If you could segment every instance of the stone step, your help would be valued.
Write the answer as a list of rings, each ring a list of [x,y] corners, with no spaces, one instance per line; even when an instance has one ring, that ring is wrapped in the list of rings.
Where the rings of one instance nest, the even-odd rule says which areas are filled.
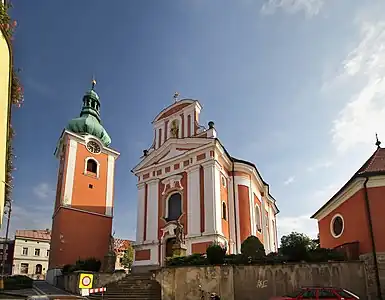
[[[103,299],[104,300],[119,300],[123,299],[132,300],[161,300],[161,297],[157,296],[132,296],[123,294],[117,295],[107,295],[101,296],[103,295],[96,295],[92,294],[86,298],[93,300],[95,300]]]

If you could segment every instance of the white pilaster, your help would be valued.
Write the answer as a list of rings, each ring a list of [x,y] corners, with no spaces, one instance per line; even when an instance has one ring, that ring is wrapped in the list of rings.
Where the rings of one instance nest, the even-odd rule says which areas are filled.
[[[154,131],[155,131],[155,149],[157,149],[159,144],[159,137],[160,139],[159,133],[159,129],[157,126]]]
[[[190,122],[191,122],[190,125],[191,123],[190,130],[190,136],[193,136],[194,135],[195,115],[195,111],[190,114],[191,115]]]
[[[235,221],[234,201],[233,183],[233,179],[232,176],[228,182],[228,201],[229,219],[230,231],[229,233],[231,242],[230,245],[230,249],[231,253],[236,253],[237,251],[235,248],[235,240],[236,242],[235,235],[236,237],[235,230],[236,226]]]
[[[67,164],[66,173],[66,178],[64,192],[63,200],[62,201],[63,205],[71,205],[72,203],[72,198],[74,179],[77,151],[77,143],[75,140],[69,139],[68,152]]]
[[[189,236],[200,235],[201,210],[200,209],[200,165],[196,165],[188,169],[187,177],[188,193],[188,197],[187,202],[188,210],[187,208],[188,213],[187,217],[188,221],[188,232],[187,230]]]
[[[222,209],[221,188],[221,167],[216,161],[215,163],[215,167],[214,186],[214,209],[215,213],[214,217],[216,232],[223,235],[222,224]]]
[[[184,137],[188,137],[188,114],[186,111],[184,114]]]
[[[222,232],[221,223],[221,210],[220,187],[220,178],[216,162],[213,160],[202,164],[204,171],[204,197],[205,219],[205,234],[220,233]]]
[[[137,185],[138,191],[138,199],[137,206],[138,204],[137,213],[137,219],[136,238],[136,243],[142,243],[144,240],[144,227],[145,207],[145,193],[146,185],[145,183],[141,183]]]
[[[113,215],[113,200],[114,180],[114,170],[115,158],[111,155],[108,156],[107,169],[107,178],[106,199],[106,209],[105,214],[112,217]]]
[[[147,206],[147,217],[146,222],[147,226],[146,235],[146,241],[156,241],[158,236],[158,184],[159,180],[157,179],[153,179],[148,182]]]

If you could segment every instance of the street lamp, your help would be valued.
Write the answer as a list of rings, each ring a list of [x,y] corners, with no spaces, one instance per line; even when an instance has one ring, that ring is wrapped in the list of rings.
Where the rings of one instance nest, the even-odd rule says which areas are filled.
[[[10,221],[12,209],[12,200],[8,200],[7,202],[6,200],[6,205],[8,205],[8,215],[6,228],[5,245],[7,246],[3,247],[2,262],[1,274],[0,281],[0,290],[3,290],[4,288],[4,279],[5,259],[5,253],[8,248],[8,238]],[[5,185],[11,188],[13,187],[4,181],[2,181]],[[4,246],[4,241],[3,244]]]

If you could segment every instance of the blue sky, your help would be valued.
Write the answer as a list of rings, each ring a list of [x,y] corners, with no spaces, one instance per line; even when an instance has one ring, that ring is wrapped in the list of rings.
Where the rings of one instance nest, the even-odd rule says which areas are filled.
[[[121,152],[116,168],[114,225],[117,237],[135,238],[136,214],[136,181],[130,170],[138,161],[143,149],[151,144],[153,135],[151,122],[158,112],[171,103],[174,91],[179,91],[181,96],[199,99],[202,104],[201,123],[205,126],[210,119],[215,122],[219,137],[231,155],[254,162],[268,183],[281,211],[277,223],[280,235],[294,230],[316,236],[317,223],[309,218],[360,166],[375,149],[375,131],[385,140],[385,3],[381,1],[343,0],[339,1],[313,0],[245,0],[85,1],[28,1],[14,0],[11,14],[19,22],[15,37],[15,62],[22,70],[21,77],[25,90],[25,105],[14,112],[13,121],[16,132],[15,147],[17,156],[15,177],[14,206],[11,229],[33,228],[37,229],[50,227],[57,173],[57,162],[53,154],[58,139],[64,126],[80,112],[82,96],[88,88],[94,73],[98,82],[96,89],[102,100],[101,114],[104,124],[112,138],[112,147]]]

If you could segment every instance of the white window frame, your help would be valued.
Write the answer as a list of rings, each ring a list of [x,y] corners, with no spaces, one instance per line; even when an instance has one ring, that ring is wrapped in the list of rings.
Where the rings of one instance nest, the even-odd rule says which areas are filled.
[[[256,203],[254,207],[254,212],[255,226],[256,232],[261,233],[262,233],[263,227],[262,214],[261,209],[258,203]],[[259,220],[257,220],[257,215],[256,210],[258,210],[259,216]],[[260,228],[258,230],[258,223]],[[265,225],[268,226],[268,224]]]
[[[168,203],[170,198],[175,194],[179,194],[181,198],[181,216],[179,218],[183,215],[183,209],[184,211],[183,202],[183,194],[178,191],[172,191],[167,197],[165,203],[165,212],[164,219],[167,219],[168,217],[169,212],[168,209]]]
[[[92,174],[94,173],[92,173],[87,171],[87,164],[90,159],[94,160],[96,162],[97,166],[96,178],[99,178],[100,172],[100,164],[98,160],[94,157],[87,157],[85,160],[84,169],[84,173],[85,175]]]
[[[228,221],[228,207],[225,201],[222,200],[221,211],[222,219],[226,221]],[[225,213],[227,214],[223,215],[223,205],[225,205],[226,211]]]
[[[338,213],[334,215],[330,222],[330,231],[331,235],[335,238],[337,238],[341,237],[344,232],[345,222],[345,221],[342,215]],[[333,226],[334,222],[337,217],[340,217],[342,221],[342,228],[341,233],[337,235],[334,233]]]
[[[22,250],[22,255],[24,256],[28,256],[28,247],[23,247]],[[26,252],[25,250],[26,253],[24,255],[24,251],[26,248]]]

